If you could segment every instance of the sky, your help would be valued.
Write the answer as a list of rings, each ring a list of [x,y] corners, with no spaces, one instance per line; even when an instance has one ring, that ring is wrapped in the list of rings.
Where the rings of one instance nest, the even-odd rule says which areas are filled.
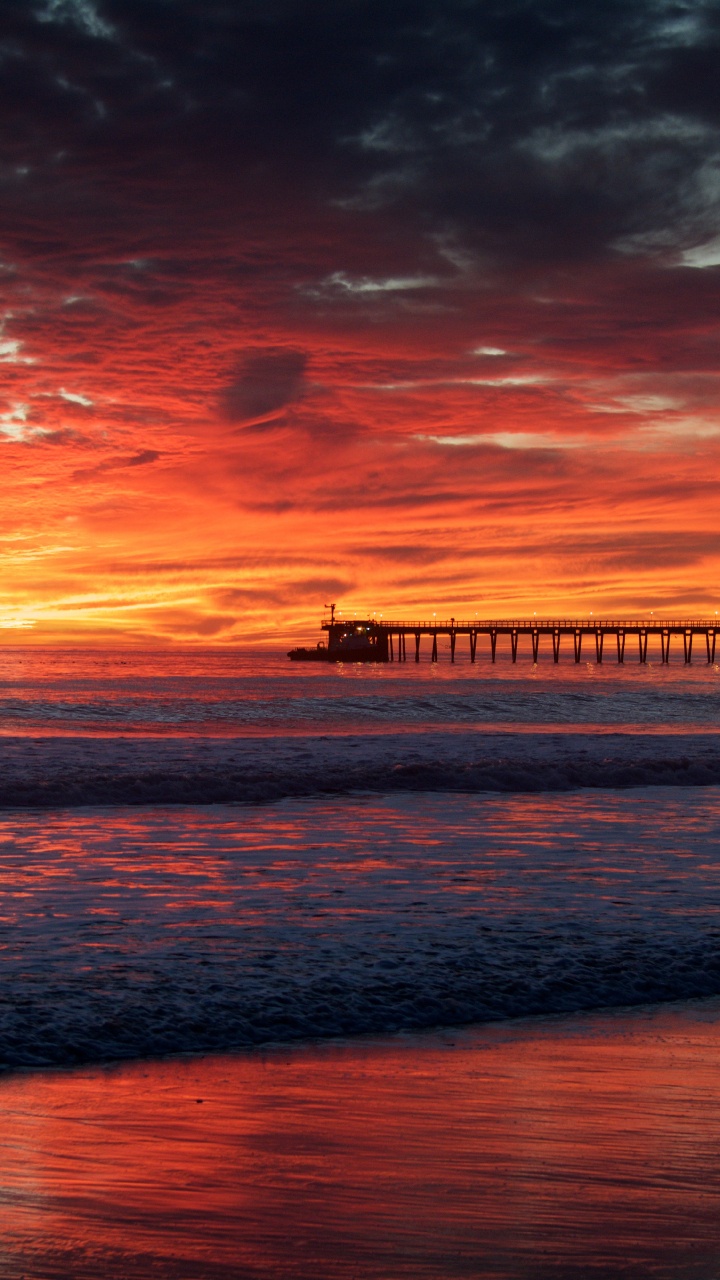
[[[396,618],[548,616],[708,616],[720,608],[720,395],[720,3],[537,0],[0,0],[0,643],[236,644],[315,636],[323,604]]]

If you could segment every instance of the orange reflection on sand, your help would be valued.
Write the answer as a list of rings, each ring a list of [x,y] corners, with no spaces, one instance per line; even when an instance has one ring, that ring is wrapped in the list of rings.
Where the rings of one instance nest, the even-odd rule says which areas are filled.
[[[216,1280],[228,1276],[361,1278],[482,1276],[503,1277],[655,1276],[708,1278],[720,1267],[720,1003],[480,1029],[472,1032],[311,1047],[287,1052],[134,1065],[117,1069],[9,1078],[2,1083],[2,1183],[0,1215],[7,1276],[77,1277],[148,1275]]]

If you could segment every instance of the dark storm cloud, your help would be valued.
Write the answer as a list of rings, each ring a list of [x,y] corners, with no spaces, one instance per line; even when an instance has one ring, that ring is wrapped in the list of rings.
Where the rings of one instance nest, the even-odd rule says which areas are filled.
[[[0,100],[5,126],[5,181],[9,202],[32,203],[41,224],[47,219],[36,203],[42,190],[56,192],[57,244],[62,244],[62,219],[87,213],[147,235],[151,207],[172,206],[175,218],[215,220],[289,197],[296,203],[283,209],[290,221],[301,206],[335,208],[350,242],[353,226],[382,225],[382,237],[347,244],[348,260],[413,259],[434,249],[457,266],[459,246],[515,266],[602,256],[612,244],[633,237],[651,246],[698,241],[716,225],[715,165],[720,155],[720,16],[714,4],[608,0],[595,6],[560,0],[394,0],[281,0],[263,4],[243,0],[43,0],[34,8],[24,0],[4,0]],[[54,242],[33,226],[27,248],[52,253]],[[86,184],[84,207],[77,184]]]
[[[223,415],[227,420],[240,423],[254,421],[275,413],[302,396],[307,357],[303,352],[287,350],[283,351],[259,351],[250,353],[241,360],[232,379],[223,389],[220,396],[220,405]]]

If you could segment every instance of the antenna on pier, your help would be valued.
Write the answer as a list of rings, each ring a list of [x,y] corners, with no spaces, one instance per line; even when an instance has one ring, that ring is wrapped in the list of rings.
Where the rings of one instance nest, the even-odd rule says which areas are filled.
[[[331,624],[334,623],[334,617],[336,605],[334,602],[330,604],[324,604],[324,608],[331,610]]]

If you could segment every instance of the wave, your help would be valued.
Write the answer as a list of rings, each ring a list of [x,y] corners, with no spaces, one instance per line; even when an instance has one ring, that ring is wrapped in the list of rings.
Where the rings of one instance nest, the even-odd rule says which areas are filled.
[[[714,734],[570,733],[417,733],[215,739],[118,737],[112,738],[5,738],[0,741],[0,804],[1,808],[240,803],[266,803],[292,797],[352,794],[358,792],[530,792],[654,786],[708,786],[720,784],[720,737]]]
[[[555,725],[600,724],[610,727],[631,724],[674,727],[694,725],[712,728],[718,721],[720,690],[716,682],[702,687],[653,684],[642,678],[635,684],[603,681],[561,688],[544,681],[457,679],[433,689],[427,680],[419,680],[416,688],[407,677],[393,684],[370,677],[366,686],[311,692],[278,678],[259,690],[255,681],[248,690],[202,688],[197,680],[190,691],[186,682],[173,692],[164,680],[159,690],[149,682],[147,689],[110,686],[100,690],[30,688],[21,696],[0,690],[0,724],[5,732],[37,732],[61,730],[70,734],[88,732],[197,732],[303,731],[322,725],[334,730],[350,726],[360,731],[401,725],[417,731],[452,725],[467,729],[477,725]]]
[[[0,1066],[18,1068],[244,1048],[270,1043],[465,1024],[720,995],[720,922],[718,918],[717,869],[720,846],[720,788],[700,793],[688,789],[579,793],[563,796],[406,796],[308,800],[251,808],[238,806],[6,813],[0,819],[0,869],[3,880],[3,946],[0,952]]]
[[[574,936],[572,927],[536,931],[485,926],[479,938],[456,939],[430,929],[403,946],[334,947],[330,955],[314,951],[311,960],[292,949],[219,957],[209,950],[202,958],[176,955],[165,969],[150,957],[140,973],[116,960],[104,969],[96,958],[92,973],[81,978],[68,973],[45,983],[39,976],[17,1001],[8,980],[0,1013],[0,1068],[55,1066],[179,1053],[220,1051],[315,1038],[406,1031],[711,996],[720,995],[720,929],[660,940],[630,931],[611,940]]]

